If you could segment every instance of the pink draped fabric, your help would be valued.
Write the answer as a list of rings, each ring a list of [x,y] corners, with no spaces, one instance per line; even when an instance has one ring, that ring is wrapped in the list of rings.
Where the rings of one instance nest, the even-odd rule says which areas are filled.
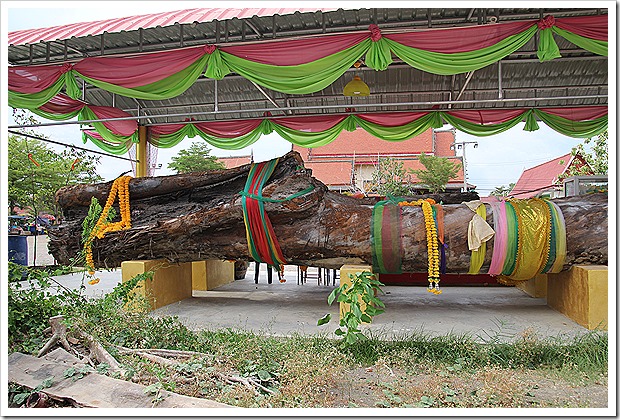
[[[86,103],[78,100],[73,99],[68,96],[64,94],[58,94],[45,104],[38,108],[41,110],[48,113],[55,114],[59,115],[66,114],[80,110],[87,105]]]
[[[409,47],[441,53],[446,53],[467,52],[494,45],[508,37],[524,31],[537,23],[537,21],[529,21],[527,22],[517,22],[490,24],[469,27],[418,31],[399,34],[383,34],[384,37]]]
[[[573,121],[585,121],[597,119],[608,114],[608,106],[589,106],[587,107],[561,108],[540,108],[539,111],[564,118]]]
[[[527,110],[523,109],[513,109],[509,110],[497,109],[489,109],[487,110],[474,110],[452,111],[448,111],[447,114],[465,121],[478,124],[497,124],[506,122],[523,114]]]
[[[341,122],[348,116],[345,115],[328,115],[324,116],[291,117],[269,118],[274,123],[290,129],[308,132],[321,132],[329,129]]]
[[[225,52],[244,59],[259,63],[282,66],[290,66],[308,63],[341,51],[358,44],[365,39],[370,38],[370,31],[366,33],[359,33],[323,36],[315,38],[287,41],[275,41],[262,44],[244,45],[228,47],[222,47],[220,51]]]
[[[507,238],[506,203],[502,201],[498,203],[491,203],[490,205],[493,211],[493,215],[495,234],[491,264],[487,273],[494,276],[501,274],[506,256]]]
[[[197,129],[211,136],[222,138],[233,138],[245,135],[256,129],[260,125],[262,120],[257,119],[255,120],[218,121],[216,121],[193,123]],[[154,139],[162,135],[170,135],[182,129],[187,123],[181,123],[179,124],[155,125],[150,127],[151,135]]]
[[[380,125],[386,127],[392,127],[404,125],[416,120],[427,115],[430,112],[396,112],[392,113],[361,114],[357,114],[358,117],[368,122]]]
[[[100,81],[128,88],[132,88],[149,84],[163,79],[179,72],[194,63],[211,50],[206,45],[187,49],[167,51],[124,57],[99,57],[85,58],[72,67],[81,74],[87,77],[96,79]]]
[[[124,136],[131,136],[137,131],[138,125],[136,120],[132,119],[133,120],[127,120],[105,121],[101,123],[114,134]],[[96,115],[98,119],[106,119],[131,117],[131,115],[117,108],[102,106],[96,106],[88,105],[88,108]]]
[[[581,36],[597,40],[604,41],[608,40],[608,15],[601,15],[599,16],[588,16],[569,18],[560,18],[555,20],[555,26],[559,28]]]
[[[10,91],[28,94],[40,92],[48,88],[61,77],[61,75],[67,71],[67,66],[59,65],[51,66],[14,66],[8,68],[8,86]]]

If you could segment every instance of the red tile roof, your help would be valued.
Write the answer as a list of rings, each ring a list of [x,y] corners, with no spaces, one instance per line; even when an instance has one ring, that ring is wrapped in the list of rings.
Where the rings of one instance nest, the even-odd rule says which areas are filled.
[[[312,176],[316,178],[328,186],[349,186],[351,182],[352,160],[348,159],[318,160],[304,163],[305,167],[312,169]],[[424,166],[415,158],[402,160],[404,169],[411,169],[415,170],[424,169]],[[455,179],[451,180],[449,184],[463,184],[463,172],[461,166]],[[363,161],[356,161],[356,166],[361,165],[375,165],[377,160],[367,159]],[[412,175],[412,182],[419,182],[419,179],[414,175]],[[462,159],[455,157],[450,160],[460,163]]]
[[[419,154],[423,152],[428,154],[433,153],[432,128],[415,137],[404,141],[393,142],[382,140],[374,136],[362,129],[359,128],[352,132],[344,131],[333,141],[327,145],[311,149],[302,148],[294,145],[293,149],[301,153],[304,160],[310,161],[322,157],[347,156],[393,156]],[[444,133],[437,133],[442,135],[442,139]]]
[[[218,157],[218,161],[224,163],[227,169],[228,169],[240,166],[251,163],[251,156],[247,155],[248,156],[242,156],[222,157]]]
[[[585,162],[581,156],[573,156],[569,153],[525,170],[515,185],[510,195],[514,197],[523,199],[533,197],[542,192],[552,189],[562,174],[572,165],[583,166]]]

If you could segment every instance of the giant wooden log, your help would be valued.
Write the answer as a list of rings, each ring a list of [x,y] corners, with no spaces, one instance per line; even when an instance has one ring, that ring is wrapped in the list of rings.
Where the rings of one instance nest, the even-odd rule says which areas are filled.
[[[240,196],[247,178],[249,164],[237,168],[180,175],[133,179],[129,184],[132,226],[130,230],[107,234],[105,238],[94,241],[93,249],[96,265],[103,267],[117,267],[124,260],[166,259],[172,262],[181,262],[211,259],[249,260]],[[279,203],[265,203],[266,209],[287,262],[291,264],[338,268],[344,264],[371,264],[370,221],[373,203],[366,199],[357,199],[332,192],[303,169],[303,161],[295,151],[281,158],[272,176],[263,191],[263,196],[280,199],[314,185],[314,190],[300,197]],[[584,197],[575,197],[555,200],[563,212],[567,227],[567,255],[565,269],[574,264],[607,264],[607,218],[608,208],[606,195],[597,194]],[[58,191],[57,200],[63,212],[62,224],[50,232],[49,250],[60,263],[66,264],[81,251],[81,223],[87,213],[92,195],[104,203],[112,185],[108,183],[67,187]],[[447,245],[447,268],[449,273],[466,273],[469,267],[470,253],[467,247],[467,226],[474,213],[457,200],[457,204],[445,204],[445,237]],[[420,207],[404,207],[402,220],[403,270],[410,272],[425,272],[427,267],[426,244],[423,216]],[[494,240],[490,239],[482,272],[489,268]],[[491,208],[487,205],[487,221],[493,226]]]

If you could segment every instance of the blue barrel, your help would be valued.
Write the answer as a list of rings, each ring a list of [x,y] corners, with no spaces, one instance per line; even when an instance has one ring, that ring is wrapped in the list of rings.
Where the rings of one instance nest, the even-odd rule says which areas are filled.
[[[8,235],[8,255],[9,261],[25,266],[28,266],[28,247],[27,236],[15,235]]]

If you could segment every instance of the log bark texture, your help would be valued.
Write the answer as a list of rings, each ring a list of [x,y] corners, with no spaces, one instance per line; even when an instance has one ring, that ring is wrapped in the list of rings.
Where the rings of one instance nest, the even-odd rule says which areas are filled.
[[[164,259],[174,262],[183,262],[213,259],[228,260],[249,260],[240,196],[245,184],[250,165],[245,165],[237,168],[171,176],[132,179],[129,185],[132,226],[129,230],[107,234],[103,239],[93,241],[93,251],[96,264],[101,267],[118,267],[123,260]],[[339,268],[344,264],[371,264],[370,224],[373,202],[367,199],[357,199],[333,192],[303,169],[303,161],[298,153],[291,152],[281,158],[272,176],[263,190],[264,197],[283,199],[312,185],[315,189],[295,199],[278,203],[264,203],[285,257],[289,264]],[[595,194],[584,197],[574,197],[554,200],[563,211],[567,227],[567,254],[565,270],[574,264],[607,264],[608,207],[606,195]],[[60,263],[66,264],[81,251],[81,225],[93,196],[104,204],[112,182],[98,184],[70,186],[58,191],[56,198],[63,212],[63,224],[50,231],[49,250]],[[447,269],[449,273],[467,273],[471,254],[467,246],[467,228],[473,212],[456,198],[456,204],[445,204],[445,239],[448,246]],[[404,272],[425,272],[427,268],[426,242],[423,215],[420,207],[404,207],[402,223],[403,268]],[[487,244],[487,253],[481,272],[486,272],[490,263],[493,246],[493,238]],[[487,221],[493,227],[492,209],[487,204]]]

